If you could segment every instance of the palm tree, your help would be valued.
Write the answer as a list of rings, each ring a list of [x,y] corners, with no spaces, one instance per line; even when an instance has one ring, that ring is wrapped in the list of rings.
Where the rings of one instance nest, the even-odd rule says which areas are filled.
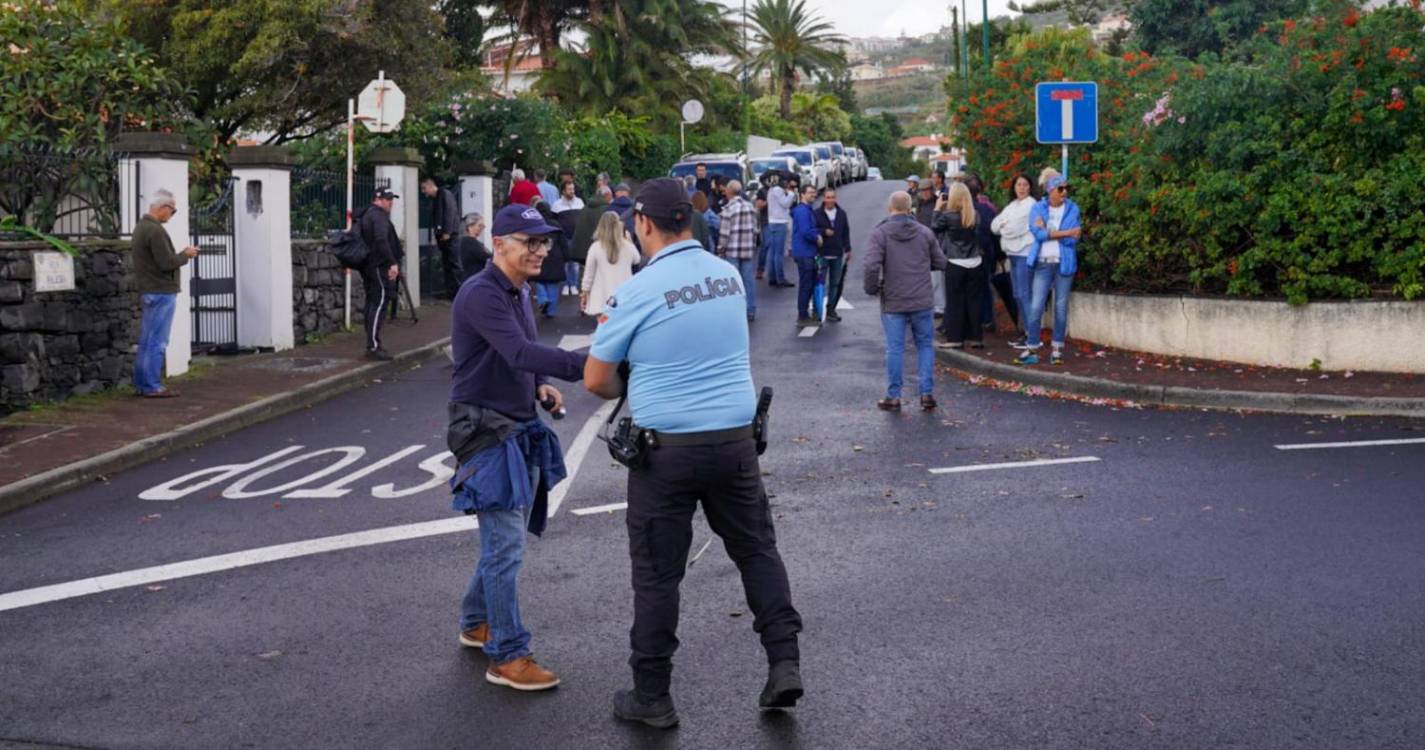
[[[791,99],[799,70],[809,76],[822,71],[842,69],[846,66],[845,56],[835,47],[845,42],[845,37],[835,33],[832,25],[806,9],[805,0],[758,0],[751,13],[752,39],[755,51],[750,52],[749,68],[754,75],[769,71],[780,84],[780,113],[783,118],[791,118]]]
[[[601,19],[580,24],[586,38],[581,49],[559,51],[554,66],[541,77],[541,89],[576,110],[598,115],[617,109],[630,113],[661,113],[671,118],[679,103],[690,96],[702,95],[704,79],[690,61],[690,55],[737,51],[736,29],[723,5],[709,0],[607,0]]]
[[[489,25],[505,25],[510,28],[509,39],[512,46],[506,61],[507,70],[512,67],[520,53],[520,40],[527,37],[535,39],[540,47],[542,66],[547,69],[553,67],[564,33],[594,15],[601,15],[608,0],[500,0],[486,3],[494,11]]]

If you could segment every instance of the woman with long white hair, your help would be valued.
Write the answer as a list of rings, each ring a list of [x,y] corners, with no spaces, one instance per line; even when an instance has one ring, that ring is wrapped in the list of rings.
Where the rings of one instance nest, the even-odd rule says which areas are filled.
[[[606,211],[601,217],[594,233],[594,240],[589,250],[581,286],[580,307],[585,314],[598,316],[603,312],[605,301],[612,297],[617,288],[633,275],[633,266],[638,262],[639,252],[627,235],[618,214]]]

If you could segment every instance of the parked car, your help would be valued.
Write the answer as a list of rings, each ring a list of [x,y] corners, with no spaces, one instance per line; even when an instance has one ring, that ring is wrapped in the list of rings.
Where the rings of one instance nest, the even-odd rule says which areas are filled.
[[[804,183],[814,185],[819,192],[830,185],[830,162],[819,157],[816,149],[808,147],[783,148],[776,151],[771,156],[784,156],[793,158],[796,162],[798,170]]]
[[[871,181],[879,181],[883,179],[881,171],[878,167],[867,167],[867,179]]]
[[[839,186],[846,181],[843,175],[842,162],[835,155],[829,142],[818,142],[804,146],[814,150],[819,159],[826,161],[828,165],[828,186],[833,187]]]
[[[846,147],[839,141],[832,141],[827,143],[832,148],[833,157],[840,162],[842,170],[842,184],[851,182],[857,179],[855,172],[855,166],[850,156],[846,151]]]
[[[747,184],[751,182],[753,175],[748,166],[746,155],[740,153],[731,153],[685,154],[668,172],[668,176],[680,179],[696,173],[696,165],[700,163],[706,164],[708,177],[720,175],[730,180],[735,179]]]
[[[849,148],[845,149],[852,160],[853,166],[853,178],[858,180],[866,178],[867,174],[868,165],[863,152],[858,148]]]
[[[795,157],[785,155],[779,156],[773,156],[751,160],[749,166],[754,176],[746,192],[753,194],[762,187],[765,182],[765,174],[776,173],[783,179],[790,175],[804,175]]]

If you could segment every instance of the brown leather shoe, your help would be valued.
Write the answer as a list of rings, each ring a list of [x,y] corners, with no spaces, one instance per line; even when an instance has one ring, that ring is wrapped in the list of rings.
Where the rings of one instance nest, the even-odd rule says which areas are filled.
[[[500,664],[491,664],[486,671],[486,680],[493,684],[500,685],[523,691],[539,691],[551,689],[560,684],[558,676],[537,664],[531,656],[525,656]]]
[[[471,648],[482,648],[490,637],[490,629],[488,623],[480,623],[474,627],[461,632],[459,636],[459,643],[463,646]]]

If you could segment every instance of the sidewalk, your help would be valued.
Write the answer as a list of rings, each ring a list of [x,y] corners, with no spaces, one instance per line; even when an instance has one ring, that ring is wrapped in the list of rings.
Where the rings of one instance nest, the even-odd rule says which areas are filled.
[[[1042,364],[1025,368],[1011,363],[1018,351],[1009,347],[1005,335],[987,336],[985,350],[938,350],[940,361],[968,382],[1041,395],[1068,396],[1088,400],[1139,405],[1318,414],[1425,417],[1425,375],[1274,368],[1132,352],[1069,339],[1063,366],[1048,365],[1048,342],[1039,350]]]
[[[448,343],[451,311],[447,303],[426,303],[419,309],[420,321],[415,324],[405,317],[384,329],[384,344],[396,357],[390,363],[365,359],[360,331],[332,335],[319,342],[278,353],[195,359],[190,373],[165,382],[182,395],[173,399],[140,399],[127,392],[109,392],[19,412],[0,420],[0,514],[92,480],[297,409],[311,405],[409,366]]]

